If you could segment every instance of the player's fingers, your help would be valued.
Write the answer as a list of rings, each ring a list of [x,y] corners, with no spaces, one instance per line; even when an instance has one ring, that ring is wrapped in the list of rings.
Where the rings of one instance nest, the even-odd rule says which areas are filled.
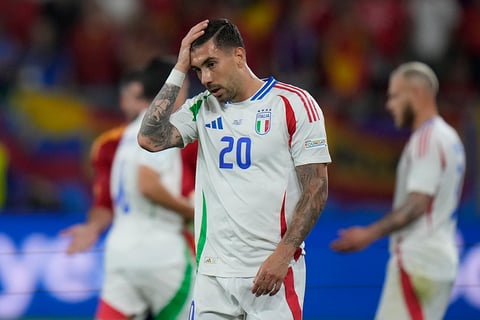
[[[346,243],[340,239],[336,239],[338,240],[333,241],[330,246],[332,249],[333,250],[341,252],[347,248]]]
[[[281,282],[278,282],[273,284],[273,287],[270,292],[269,295],[272,296],[278,293],[281,287]]]
[[[329,246],[330,246],[331,249],[336,249],[338,246],[339,239],[338,239],[331,241]]]
[[[205,21],[200,22],[191,28],[189,32],[187,34],[186,38],[188,38],[192,41],[197,38],[202,34],[203,34],[204,30],[208,25],[208,20],[203,20]]]
[[[70,255],[77,253],[79,250],[78,251],[78,247],[75,243],[71,243],[67,249],[66,252],[69,256]]]
[[[334,246],[334,250],[341,253],[345,253],[352,252],[356,250],[355,246],[348,243],[342,243],[344,242],[340,243],[335,247]]]
[[[258,297],[269,293],[270,291],[266,288],[268,287],[259,287],[259,288],[256,293],[257,298]]]
[[[63,229],[59,231],[59,234],[62,236],[68,236],[72,234],[74,229],[74,227],[69,227],[64,229]]]
[[[192,31],[197,32],[199,30],[203,30],[208,24],[209,20],[208,19],[204,19],[206,20],[201,21],[191,28]]]
[[[251,292],[254,294],[258,293],[257,292],[260,288],[259,281],[257,281],[257,278],[255,278],[253,286]]]
[[[268,284],[265,284],[265,280],[263,277],[261,278],[260,279],[258,275],[257,276],[254,281],[254,285],[252,289],[252,293],[256,295],[258,297],[269,292],[268,288]]]
[[[257,291],[257,296],[264,295],[273,295],[272,292],[276,292],[274,293],[278,292],[277,287],[277,283],[274,281],[268,281],[265,279],[264,278],[263,284],[259,286],[258,290]]]
[[[70,246],[67,249],[67,254],[73,254],[80,253],[85,251],[90,247],[89,243],[83,242],[72,242]]]
[[[256,283],[252,289],[252,293],[254,293],[257,297],[262,295],[265,294],[266,290],[267,290],[267,286],[262,282],[260,283]]]
[[[273,289],[274,291],[275,285],[276,284],[267,284],[265,287],[263,294],[265,295],[269,294]]]

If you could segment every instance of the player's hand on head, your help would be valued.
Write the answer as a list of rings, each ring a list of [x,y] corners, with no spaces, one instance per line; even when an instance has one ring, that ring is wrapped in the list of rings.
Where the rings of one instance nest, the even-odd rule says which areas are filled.
[[[182,72],[187,73],[190,68],[190,52],[191,44],[197,39],[204,34],[204,30],[208,25],[208,20],[203,20],[191,28],[184,38],[182,40],[181,45],[178,56],[176,66],[175,64],[175,69]]]

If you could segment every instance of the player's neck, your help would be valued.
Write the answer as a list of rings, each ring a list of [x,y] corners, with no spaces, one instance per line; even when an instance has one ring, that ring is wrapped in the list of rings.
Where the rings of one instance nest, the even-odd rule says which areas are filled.
[[[240,95],[237,95],[237,98],[233,101],[231,102],[239,102],[244,101],[250,98],[257,92],[261,89],[264,84],[264,82],[251,72],[247,74],[246,74],[243,80],[243,90],[242,90]]]
[[[438,113],[436,109],[427,109],[429,110],[424,110],[424,112],[420,113],[417,114],[413,125],[413,130],[415,130],[421,127],[422,125],[431,120],[437,116],[438,116]]]

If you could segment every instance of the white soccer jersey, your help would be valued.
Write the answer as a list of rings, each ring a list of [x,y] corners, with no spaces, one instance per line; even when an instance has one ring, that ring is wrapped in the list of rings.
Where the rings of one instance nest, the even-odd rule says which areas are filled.
[[[175,261],[183,261],[185,257],[185,241],[182,234],[183,226],[183,220],[180,215],[154,203],[140,193],[138,186],[138,170],[140,165],[145,165],[160,173],[161,181],[173,195],[180,196],[181,190],[181,163],[180,150],[176,148],[156,153],[151,153],[143,149],[138,145],[137,136],[143,116],[143,113],[127,127],[115,155],[111,175],[111,190],[115,213],[113,223],[106,242],[105,262],[107,270],[122,265],[150,265],[154,268],[159,265],[164,266]]]
[[[403,204],[409,192],[418,192],[431,195],[433,200],[427,212],[416,221],[407,227],[393,234],[391,238],[390,247],[392,254],[399,254],[402,263],[407,271],[413,274],[419,274],[436,279],[453,279],[456,273],[458,261],[458,253],[455,241],[456,223],[456,217],[455,213],[458,205],[463,183],[465,168],[465,155],[463,145],[455,130],[441,118],[437,116],[424,124],[413,133],[403,151],[397,170],[397,178],[394,199],[394,208]]]
[[[182,108],[171,116],[171,122],[180,132],[186,144],[198,139],[199,146],[196,176],[195,225],[198,271],[203,274],[218,276],[253,277],[260,265],[276,248],[290,221],[301,192],[294,166],[312,163],[327,163],[331,161],[327,145],[327,140],[322,111],[309,93],[293,86],[278,82],[272,77],[265,80],[263,87],[248,100],[236,103],[219,103],[216,98],[206,91],[187,101]]]

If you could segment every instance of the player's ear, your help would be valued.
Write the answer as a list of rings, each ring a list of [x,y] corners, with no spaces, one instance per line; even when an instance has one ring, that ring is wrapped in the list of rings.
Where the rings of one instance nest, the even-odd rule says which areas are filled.
[[[235,61],[238,67],[240,67],[246,63],[246,53],[245,49],[241,47],[238,47],[234,49],[234,53],[233,51]]]

